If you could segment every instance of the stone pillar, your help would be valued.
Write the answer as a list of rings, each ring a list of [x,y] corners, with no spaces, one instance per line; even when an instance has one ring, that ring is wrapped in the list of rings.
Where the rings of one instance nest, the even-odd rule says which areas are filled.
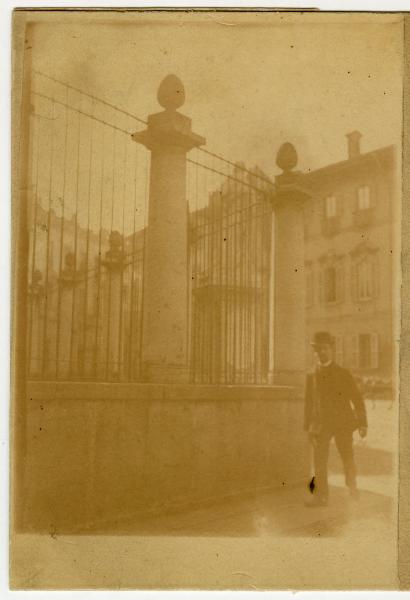
[[[292,144],[286,143],[280,147],[277,157],[277,164],[284,172],[275,178],[276,189],[272,197],[274,213],[274,283],[273,354],[274,384],[303,385],[305,374],[305,361],[306,335],[305,280],[304,265],[305,259],[304,238],[303,205],[310,195],[303,185],[303,174],[291,170],[297,165],[297,153]]]
[[[184,104],[185,96],[183,85],[177,77],[169,75],[162,82],[158,91],[158,101],[165,110],[149,116],[147,130],[133,134],[133,139],[151,151],[151,163],[148,225],[144,258],[142,354],[142,377],[144,381],[161,382],[188,382],[188,209],[186,195],[186,155],[188,151],[205,143],[205,139],[191,131],[191,120],[175,110]]]

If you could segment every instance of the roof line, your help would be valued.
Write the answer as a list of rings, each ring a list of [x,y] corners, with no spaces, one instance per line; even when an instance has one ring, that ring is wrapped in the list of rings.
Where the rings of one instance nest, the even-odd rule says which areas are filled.
[[[392,144],[368,152],[359,154],[358,156],[324,166],[314,170],[305,172],[303,173],[304,177],[313,177],[324,173],[327,171],[331,171],[337,168],[343,168],[357,166],[359,163],[377,156],[381,154],[387,154],[388,151],[394,150],[395,146],[396,145]]]

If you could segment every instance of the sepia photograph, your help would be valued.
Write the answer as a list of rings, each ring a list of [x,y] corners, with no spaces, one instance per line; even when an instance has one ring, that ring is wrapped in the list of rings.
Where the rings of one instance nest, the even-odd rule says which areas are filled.
[[[10,586],[15,589],[398,589],[399,395],[404,27],[404,14],[295,12],[266,10],[17,10],[13,14],[12,331]]]

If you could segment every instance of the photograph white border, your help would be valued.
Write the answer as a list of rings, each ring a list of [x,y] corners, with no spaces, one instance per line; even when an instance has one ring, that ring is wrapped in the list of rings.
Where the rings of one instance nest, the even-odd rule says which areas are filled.
[[[0,422],[0,474],[1,480],[0,503],[1,507],[0,526],[0,598],[51,600],[61,598],[81,600],[99,598],[110,600],[118,597],[118,591],[75,591],[57,592],[53,591],[11,592],[8,587],[8,542],[9,436],[10,376],[10,299],[11,187],[11,151],[10,147],[11,133],[11,15],[14,8],[151,8],[254,8],[319,9],[325,11],[374,11],[393,12],[410,10],[410,2],[403,0],[347,0],[343,1],[327,0],[308,2],[289,0],[275,1],[216,0],[188,1],[180,0],[151,2],[147,0],[114,2],[105,0],[71,1],[30,0],[26,5],[10,0],[0,0],[0,129],[2,133],[0,147],[0,294],[0,320],[2,324],[0,340],[0,375],[2,395]],[[185,598],[218,599],[229,600],[237,598],[244,600],[254,600],[262,596],[282,600],[293,598],[296,592],[220,592],[183,591],[167,592],[145,591],[123,591],[120,598],[156,599],[166,598],[170,600]],[[398,595],[410,598],[410,592],[373,592],[297,592],[301,600],[344,598],[357,598],[383,600]]]

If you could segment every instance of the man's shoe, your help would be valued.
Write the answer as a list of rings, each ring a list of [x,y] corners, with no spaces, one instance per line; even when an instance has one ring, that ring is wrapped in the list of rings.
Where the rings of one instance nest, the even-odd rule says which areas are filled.
[[[306,507],[311,508],[320,507],[324,507],[328,505],[328,501],[327,498],[321,497],[315,497],[311,499],[304,502],[305,506]]]

